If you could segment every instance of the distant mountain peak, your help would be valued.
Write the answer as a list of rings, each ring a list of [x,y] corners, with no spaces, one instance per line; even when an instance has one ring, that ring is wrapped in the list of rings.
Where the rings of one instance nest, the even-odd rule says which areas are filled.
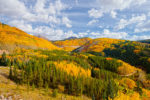
[[[76,39],[78,38],[73,36],[71,37],[69,37],[64,40]]]

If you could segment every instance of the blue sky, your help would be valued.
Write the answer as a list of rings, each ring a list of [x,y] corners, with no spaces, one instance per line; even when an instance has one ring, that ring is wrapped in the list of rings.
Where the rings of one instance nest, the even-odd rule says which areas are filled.
[[[1,22],[17,27],[30,34],[43,36],[51,40],[59,40],[67,38],[72,36],[79,37],[83,37],[100,38],[104,37],[121,39],[134,40],[150,39],[150,0],[0,0],[0,22]]]

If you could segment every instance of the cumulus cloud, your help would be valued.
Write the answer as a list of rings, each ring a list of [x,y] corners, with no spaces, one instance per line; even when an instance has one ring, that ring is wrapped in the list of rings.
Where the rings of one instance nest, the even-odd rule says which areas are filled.
[[[100,21],[94,19],[90,21],[89,21],[87,25],[89,26],[94,24]]]
[[[150,19],[149,21],[143,22],[140,23],[136,25],[136,27],[134,31],[135,33],[144,32],[150,31]]]
[[[33,2],[36,3],[31,6],[33,7],[27,7],[29,6],[25,5],[25,2],[20,0],[0,0],[0,16],[6,16],[11,19],[8,23],[9,24],[16,27],[21,29],[26,32],[35,35],[39,35],[44,36],[49,39],[61,39],[64,37],[75,35],[72,31],[65,32],[57,27],[58,28],[54,28],[54,27],[62,25],[66,26],[66,28],[71,28],[72,26],[71,20],[65,15],[65,17],[64,18],[64,14],[61,12],[68,8],[68,5],[65,4],[60,1],[62,0],[56,0],[52,2],[53,1],[45,0],[37,0]],[[36,26],[33,25],[38,24],[40,24]],[[43,25],[40,25],[41,23]]]
[[[100,10],[99,10],[92,8],[92,9],[88,11],[89,16],[95,18],[99,18],[103,16],[103,12]]]
[[[116,16],[116,12],[114,11],[119,10],[120,10],[120,11],[131,7],[132,6],[137,6],[142,4],[146,2],[148,0],[97,0],[97,2],[96,2],[98,6],[98,7],[97,9],[93,8],[92,9],[88,11],[90,17],[98,18],[102,17],[105,13],[110,13],[110,14],[112,17],[113,18],[117,17]]]
[[[129,6],[140,5],[146,2],[148,0],[97,0],[97,2],[100,6],[101,9],[110,12],[108,11],[115,10],[121,10],[131,7]]]
[[[124,32],[112,32],[108,29],[104,29],[102,33],[98,32],[92,32],[90,33],[91,37],[96,38],[111,38],[122,39],[126,39],[128,37],[128,33]]]
[[[120,21],[116,27],[114,28],[118,30],[123,29],[127,26],[132,24],[139,23],[140,23],[146,20],[146,16],[147,15],[143,14],[139,16],[131,16],[133,17],[127,20],[125,19],[120,19]]]
[[[135,41],[137,40],[141,40],[150,39],[150,35],[134,35],[132,36],[131,36],[127,39]]]
[[[71,22],[67,17],[63,17],[62,19],[62,23],[66,25],[66,27],[71,28],[72,27]]]
[[[66,16],[64,19],[61,12],[62,11],[68,8],[69,7],[65,4],[60,1],[62,0],[56,0],[56,1],[52,3],[53,2],[50,2],[47,4],[48,1],[46,0],[37,0],[37,1],[34,6],[33,6],[31,10],[30,8],[26,7],[24,3],[18,0],[0,0],[0,15],[2,15],[12,17],[16,19],[19,19],[24,20],[30,22],[40,22],[48,24],[54,23],[52,24],[58,24],[58,25],[62,23],[65,23],[66,28],[67,27],[71,27],[71,24],[69,18]]]
[[[22,20],[21,21],[19,20],[12,20],[14,21],[10,21],[9,24],[12,24],[10,25],[15,26],[24,31],[33,35],[39,36],[37,35],[43,36],[49,39],[50,40],[59,40],[74,36],[76,37],[80,37],[79,36],[71,31],[72,30],[64,32],[63,30],[59,29],[54,29],[50,27],[46,26],[39,26],[34,28],[33,29],[32,24],[29,23]]]
[[[116,18],[117,14],[117,12],[113,11],[111,11],[111,16],[112,18]]]
[[[25,7],[24,3],[23,3],[18,0],[0,0],[0,15],[6,15],[10,16],[15,17],[15,18],[19,16],[23,16],[27,14],[29,14],[29,12],[27,8]]]

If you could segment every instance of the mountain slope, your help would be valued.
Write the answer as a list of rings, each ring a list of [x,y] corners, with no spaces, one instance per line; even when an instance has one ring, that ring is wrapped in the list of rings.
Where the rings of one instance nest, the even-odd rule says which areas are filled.
[[[72,39],[73,38],[65,40],[52,42],[54,43],[54,44],[62,48],[67,51],[71,51],[79,47],[84,44],[90,40],[92,39],[90,38],[74,38]]]
[[[89,52],[93,54],[98,55],[104,56],[111,57],[115,58],[120,59],[134,66],[136,66],[142,68],[147,72],[150,73],[150,45],[145,43],[136,42],[134,41],[130,41],[115,39],[103,38],[99,38],[101,39],[97,39],[91,40],[79,48],[73,51],[80,52]]]
[[[47,49],[51,50],[56,49],[61,49],[59,48],[58,47],[54,45],[50,42],[44,39],[33,36],[28,34],[17,28],[13,27],[10,26],[2,23],[0,23],[0,49],[10,49],[8,50],[13,49],[17,47],[26,48],[38,49],[37,48],[43,49]]]
[[[121,42],[125,42],[125,40],[114,39],[108,38],[99,38],[91,40],[90,41],[86,43],[82,46],[80,48],[76,49],[76,51],[83,52],[87,52],[92,51],[97,52],[101,52],[106,48],[110,48],[114,49],[114,45],[112,44],[116,44]]]
[[[150,39],[146,39],[148,40],[142,40],[138,42],[145,43],[150,43]]]

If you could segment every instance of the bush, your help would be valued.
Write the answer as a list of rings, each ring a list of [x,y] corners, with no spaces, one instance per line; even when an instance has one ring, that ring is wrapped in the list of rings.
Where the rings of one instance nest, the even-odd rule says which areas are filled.
[[[56,89],[54,89],[52,93],[53,98],[54,97],[57,97],[58,93],[58,90]]]

